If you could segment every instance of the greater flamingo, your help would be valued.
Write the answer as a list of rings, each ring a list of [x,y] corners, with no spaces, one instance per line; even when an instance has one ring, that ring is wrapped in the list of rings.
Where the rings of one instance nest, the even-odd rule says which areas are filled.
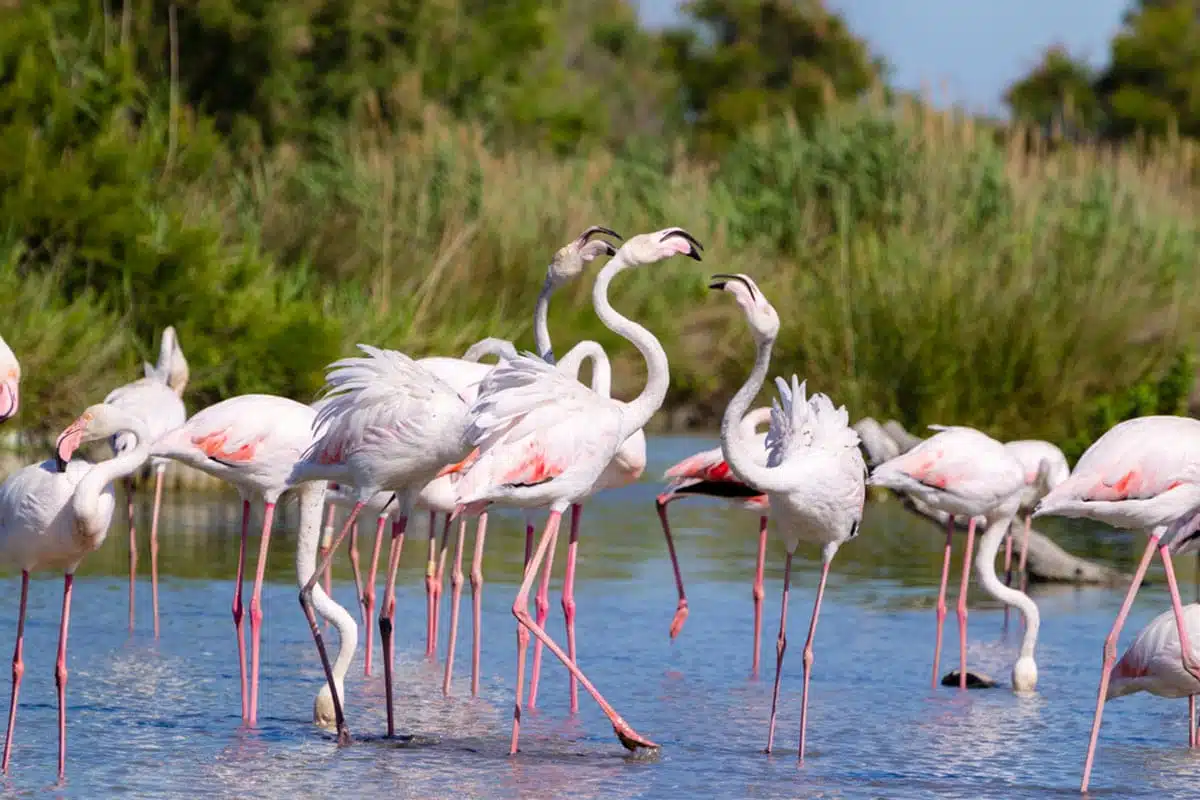
[[[7,343],[0,336],[0,424],[16,415],[19,405],[20,365],[15,355]]]
[[[859,533],[865,496],[866,468],[860,451],[858,434],[849,426],[845,406],[836,408],[824,393],[806,397],[805,386],[793,375],[790,386],[782,378],[776,381],[780,399],[774,404],[766,445],[769,455],[765,465],[760,462],[760,447],[753,436],[745,436],[744,421],[751,401],[763,386],[780,322],[775,310],[748,275],[714,275],[709,288],[730,292],[744,312],[756,345],[755,364],[746,382],[730,401],[723,416],[721,428],[722,453],[731,470],[745,483],[767,492],[773,517],[783,534],[787,553],[785,565],[776,670],[766,752],[772,751],[782,666],[787,643],[786,630],[792,559],[801,540],[822,546],[822,570],[803,656],[803,677],[798,760],[804,762],[809,680],[814,657],[813,642],[830,565],[839,547]]]
[[[1048,492],[1069,477],[1070,467],[1064,454],[1055,444],[1042,440],[1017,440],[1004,443],[1005,448],[1021,465],[1024,471],[1025,486],[1021,495],[1019,512],[1023,517],[1024,526],[1017,570],[1021,577],[1020,590],[1025,592],[1027,585],[1026,563],[1032,512],[1038,501]],[[1012,550],[1012,533],[1005,538],[1005,586],[1011,586],[1012,572],[1011,562]],[[1005,610],[1007,618],[1008,606]]]
[[[762,606],[765,595],[763,583],[769,514],[769,500],[766,494],[746,484],[733,474],[724,458],[721,447],[717,447],[689,456],[666,470],[664,478],[670,481],[656,499],[656,507],[672,563],[678,594],[677,608],[668,633],[673,640],[680,633],[689,613],[688,604],[668,518],[667,507],[671,502],[691,496],[707,496],[727,501],[732,507],[749,511],[757,515],[759,520],[757,560],[752,594],[754,606],[752,676],[758,676],[760,664]],[[770,422],[771,408],[761,407],[749,412],[742,421],[742,439],[755,439],[755,449],[761,465],[765,466],[767,457],[765,444],[766,434],[756,432],[759,426]]]
[[[614,311],[606,295],[614,275],[631,267],[653,263],[681,253],[699,260],[699,245],[691,235],[677,227],[629,238],[599,273],[593,289],[593,303],[603,324],[632,342],[647,361],[648,382],[636,399],[626,404],[601,396],[540,358],[524,356],[502,362],[486,377],[471,411],[464,441],[479,448],[456,487],[458,504],[471,513],[477,513],[493,502],[525,508],[549,507],[550,515],[536,551],[526,566],[523,581],[512,609],[521,626],[542,641],[557,656],[604,710],[623,745],[630,749],[657,747],[636,733],[603,698],[579,668],[528,614],[528,594],[565,510],[591,493],[613,460],[621,444],[646,424],[663,402],[669,381],[667,356],[656,338],[646,329]],[[518,633],[517,690],[510,752],[517,752],[528,633]]]
[[[149,432],[141,419],[112,406],[101,404],[91,406],[59,435],[56,445],[56,458],[22,468],[8,477],[0,487],[0,558],[22,569],[20,601],[12,673],[12,691],[1,770],[8,774],[20,685],[24,670],[23,653],[24,624],[31,571],[52,569],[64,571],[63,601],[55,672],[58,704],[58,775],[61,780],[65,773],[66,737],[65,691],[68,677],[66,651],[74,571],[86,555],[100,548],[107,535],[115,506],[112,481],[133,473],[147,461],[150,443]],[[112,458],[94,465],[70,458],[82,443],[103,440],[123,431],[134,435],[135,443]]]
[[[280,495],[301,483],[293,475],[293,467],[312,443],[316,412],[309,406],[287,398],[270,395],[248,394],[223,400],[196,413],[181,426],[155,440],[150,455],[179,461],[233,485],[242,499],[242,520],[238,562],[232,610],[238,647],[243,719],[250,725],[256,725],[262,615],[262,588],[275,508]],[[251,636],[251,669],[248,689],[243,616],[243,583],[252,499],[263,501],[264,511],[253,593],[249,605]]]
[[[169,326],[162,333],[157,365],[144,364],[144,377],[113,390],[102,401],[135,415],[144,421],[151,437],[155,439],[183,424],[187,417],[182,398],[188,379],[188,366],[173,327]],[[155,477],[155,484],[151,523],[150,544],[153,620],[154,636],[159,637],[158,588],[158,525],[162,496],[164,474],[169,460],[154,456],[150,461]],[[129,477],[125,481],[129,534],[129,631],[134,631],[136,574],[138,555],[137,550],[133,478]],[[130,434],[122,433],[113,437],[112,446],[116,453],[132,445]]]
[[[1189,642],[1172,560],[1172,556],[1191,551],[1200,543],[1200,535],[1193,529],[1191,515],[1200,508],[1200,420],[1174,416],[1148,416],[1120,422],[1095,441],[1080,458],[1069,478],[1045,495],[1033,512],[1033,518],[1049,515],[1092,519],[1120,528],[1147,531],[1147,545],[1111,631],[1104,642],[1104,656],[1097,701],[1080,791],[1087,791],[1111,670],[1116,661],[1116,646],[1119,635],[1156,548],[1163,560],[1180,642],[1182,666],[1192,675],[1200,679],[1200,661],[1194,658]]]
[[[946,612],[945,600],[955,516],[970,517],[957,606],[960,647],[959,689],[966,689],[967,595],[977,519],[984,518],[988,527],[981,540],[975,568],[985,589],[997,599],[1022,611],[1026,629],[1012,678],[1014,692],[1031,692],[1037,684],[1037,671],[1034,656],[1039,619],[1037,607],[1027,595],[1004,586],[996,577],[994,559],[1017,511],[1024,485],[1024,470],[1002,443],[970,427],[930,425],[936,433],[912,449],[875,467],[867,483],[908,494],[949,515],[937,605],[937,629],[931,686],[937,688],[943,629]]]

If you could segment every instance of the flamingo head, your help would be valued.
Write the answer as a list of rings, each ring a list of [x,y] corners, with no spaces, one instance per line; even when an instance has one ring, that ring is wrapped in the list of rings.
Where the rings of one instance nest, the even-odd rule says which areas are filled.
[[[326,681],[321,687],[314,701],[313,718],[314,724],[324,729],[331,730],[336,730],[336,716],[332,694]],[[345,696],[343,682],[339,679],[335,678],[339,698],[343,700]]]
[[[1036,662],[1032,656],[1021,656],[1014,665],[1012,676],[1012,687],[1014,692],[1023,693],[1033,692],[1036,688],[1038,677],[1038,672]]]
[[[683,228],[673,227],[635,236],[626,241],[618,251],[628,266],[638,266],[654,263],[676,255],[685,255],[700,262],[703,245]]]
[[[74,452],[85,443],[107,439],[115,434],[129,429],[128,415],[111,405],[101,403],[90,406],[58,436],[56,443],[55,453],[59,471],[64,471]]]
[[[168,386],[181,398],[189,379],[189,366],[179,343],[177,335],[173,326],[168,326],[163,333],[162,343],[160,347],[160,363],[166,358],[167,374],[166,379]],[[167,351],[169,346],[169,356]]]
[[[778,314],[749,276],[742,274],[715,274],[710,280],[709,288],[726,291],[732,294],[745,313],[749,325],[757,340],[761,341],[772,340],[777,336],[780,325]]]
[[[547,271],[547,285],[555,287],[560,286],[579,276],[584,271],[585,265],[600,256],[613,256],[618,251],[611,243],[601,238],[592,238],[604,234],[623,241],[623,238],[613,230],[599,226],[590,226],[579,236],[557,251]]]
[[[20,366],[15,356],[4,340],[0,337],[0,422],[6,421],[17,413],[19,405]]]

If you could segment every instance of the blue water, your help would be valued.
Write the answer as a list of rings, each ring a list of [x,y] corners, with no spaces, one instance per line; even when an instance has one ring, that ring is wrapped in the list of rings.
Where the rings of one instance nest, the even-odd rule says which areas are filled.
[[[260,725],[242,729],[231,607],[238,513],[234,494],[167,499],[162,533],[161,638],[151,634],[145,535],[135,634],[127,633],[126,527],[121,519],[76,581],[69,652],[67,781],[56,787],[56,711],[53,674],[62,576],[42,575],[31,586],[21,698],[10,777],[0,782],[4,792],[17,795],[184,797],[312,797],[316,796],[495,797],[1011,798],[1076,795],[1096,691],[1101,647],[1125,588],[1034,587],[1043,625],[1038,648],[1040,682],[1035,697],[1015,697],[1007,687],[1021,626],[1014,616],[1005,635],[1000,606],[972,591],[968,665],[1000,680],[999,688],[967,692],[929,687],[940,535],[892,502],[870,505],[863,535],[839,552],[830,579],[816,640],[806,763],[796,765],[802,653],[816,578],[816,553],[801,549],[796,564],[775,753],[764,755],[782,577],[783,546],[772,540],[768,561],[761,678],[749,678],[756,519],[705,501],[681,501],[671,508],[692,614],[676,642],[666,636],[677,598],[652,502],[661,468],[709,441],[669,437],[650,442],[651,464],[643,483],[595,500],[584,515],[577,585],[579,663],[633,728],[663,746],[656,757],[629,756],[601,712],[582,689],[578,716],[568,715],[566,671],[551,656],[545,665],[537,710],[525,713],[519,756],[508,756],[515,664],[515,623],[509,611],[520,574],[521,518],[503,515],[492,527],[485,569],[482,696],[469,698],[470,591],[465,590],[454,686],[448,699],[441,694],[449,585],[444,594],[438,663],[424,659],[424,535],[420,525],[409,537],[399,578],[396,699],[399,731],[414,737],[403,743],[387,740],[377,636],[375,678],[362,677],[361,649],[347,680],[348,720],[355,742],[344,748],[310,723],[312,700],[323,678],[292,580],[295,510],[285,508],[274,539],[265,593]],[[1187,750],[1186,703],[1138,695],[1109,704],[1093,779],[1093,794],[1115,797],[1196,797],[1200,756]],[[1064,527],[1050,532],[1066,547],[1131,568],[1141,543],[1130,536]],[[1169,604],[1159,574],[1153,572],[1131,615],[1121,645]],[[10,576],[7,618],[0,625],[0,653],[12,652],[19,582]],[[958,666],[957,629],[953,611],[947,621],[943,671]],[[358,616],[345,563],[335,573],[335,598]],[[559,604],[560,547],[548,631],[565,643]]]

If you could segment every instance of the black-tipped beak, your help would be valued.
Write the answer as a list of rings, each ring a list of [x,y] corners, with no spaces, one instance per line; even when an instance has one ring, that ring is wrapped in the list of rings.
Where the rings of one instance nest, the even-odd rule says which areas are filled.
[[[603,234],[611,236],[615,238],[619,241],[625,241],[621,235],[614,231],[605,227],[599,226],[591,226],[583,232],[578,239],[581,244],[585,244],[594,236],[598,234]]]
[[[735,281],[746,287],[753,299],[754,291],[751,285],[741,275],[727,274],[714,274],[710,279],[709,289],[724,289],[730,281]]]
[[[610,257],[615,256],[617,252],[617,248],[613,247],[611,244],[606,242],[605,245],[605,250],[606,254]]]
[[[697,261],[702,261],[700,253],[704,248],[699,241],[688,232],[680,228],[673,228],[664,233],[660,241],[664,242],[668,239],[674,237],[682,238],[690,243],[691,247],[687,255]]]
[[[55,455],[56,467],[58,472],[62,473],[66,471],[67,465],[68,462],[64,461],[62,457],[56,452]]]

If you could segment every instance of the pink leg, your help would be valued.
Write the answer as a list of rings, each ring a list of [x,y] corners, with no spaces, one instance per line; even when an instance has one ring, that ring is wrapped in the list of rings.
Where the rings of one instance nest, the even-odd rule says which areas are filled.
[[[448,647],[443,682],[443,695],[448,696],[450,692],[450,685],[452,676],[459,617],[459,611],[464,575],[462,570],[463,552],[466,528],[466,518],[461,518],[459,524],[454,553],[454,560],[450,578],[451,586],[451,614]]]
[[[381,553],[381,548],[387,517],[380,517],[377,522],[371,560],[366,581],[362,589],[362,605],[364,617],[365,641],[364,666],[364,673],[366,677],[370,677],[372,664],[374,627],[372,623],[375,605],[375,589],[377,569]]]
[[[129,533],[129,557],[130,573],[129,596],[129,632],[134,632],[136,570],[138,561],[137,550],[135,511],[135,501],[134,484],[132,478],[126,478],[124,482],[126,495]]]
[[[951,552],[954,529],[954,518],[951,514],[947,522],[947,530],[942,569],[936,608],[937,625],[932,678],[931,686],[936,689],[939,684],[939,668],[945,618],[947,613],[946,601],[946,593],[951,557]]]
[[[249,700],[244,629],[243,624],[243,606],[242,595],[250,513],[250,502],[244,499],[240,545],[232,610],[238,647],[242,705],[242,721],[249,720]]]
[[[968,523],[968,534],[966,550],[964,555],[961,580],[957,606],[959,626],[960,652],[960,667],[959,688],[965,691],[967,682],[966,675],[967,649],[967,623],[968,617],[967,604],[970,572],[973,549],[975,529],[975,520],[973,516]]]
[[[327,557],[330,551],[329,544],[332,540],[335,506],[331,503],[328,508],[319,551],[319,557],[323,560]],[[332,596],[332,582],[331,569],[332,561],[329,562],[323,572],[323,585],[327,595]],[[326,619],[325,625],[328,629],[329,623]]]
[[[388,574],[384,599],[381,605],[379,623],[384,660],[384,670],[387,716],[387,736],[391,739],[395,734],[393,688],[394,659],[393,624],[395,605],[395,580],[401,554],[407,520],[407,516],[399,516],[393,524],[393,533],[389,553]]]
[[[815,601],[813,614],[803,654],[803,676],[800,743],[798,759],[803,764],[806,740],[806,729],[808,698],[808,690],[812,664],[814,660],[813,644],[819,613],[830,565],[830,560],[824,560],[821,577]]]
[[[365,615],[365,609],[363,603],[363,589],[358,548],[359,525],[355,524],[351,529],[348,547],[348,555],[354,580],[362,624],[367,627],[368,619]]]
[[[429,657],[434,655],[435,644],[434,639],[434,624],[433,620],[435,608],[434,593],[434,583],[436,571],[436,548],[437,544],[436,529],[436,512],[431,511],[429,515],[428,554],[425,579],[426,597],[426,623],[427,638],[425,655]]]
[[[542,628],[537,626],[528,611],[528,594],[548,547],[550,535],[560,524],[561,512],[555,510],[550,512],[545,531],[542,536],[536,553],[525,571],[523,582],[512,608],[514,615],[523,626],[544,643],[547,648],[562,662],[596,701],[609,719],[621,743],[629,750],[640,748],[657,748],[656,744],[638,735],[600,694],[579,668]],[[516,751],[519,720],[519,702],[514,719],[514,727],[511,753]]]
[[[574,589],[580,518],[582,511],[581,505],[573,504],[571,508],[572,514],[565,575],[563,585],[562,604],[566,626],[568,653],[571,662],[575,663],[577,659],[575,629],[575,618],[576,606],[574,598]],[[578,684],[573,672],[569,678],[570,714],[578,714]]]
[[[1102,669],[1097,701],[1084,768],[1080,792],[1086,792],[1089,783],[1102,716],[1104,704],[1106,700],[1111,671],[1117,659],[1117,644],[1119,635],[1147,570],[1160,536],[1160,532],[1156,531],[1150,538],[1140,563],[1131,582],[1122,606],[1104,643]]]
[[[62,613],[60,627],[58,651],[56,663],[56,683],[58,699],[58,725],[59,729],[58,776],[60,781],[65,777],[66,738],[66,715],[65,696],[68,673],[66,663],[66,653],[70,612],[70,604],[73,582],[73,575],[68,573],[64,577],[64,587]]]
[[[1025,592],[1027,588],[1028,578],[1026,568],[1026,564],[1028,549],[1031,527],[1031,514],[1027,513],[1024,519],[1024,523],[1021,548],[1019,553],[1018,570],[1020,574],[1020,583],[1019,587],[1020,591]]]
[[[23,571],[16,639],[12,663],[12,687],[6,737],[3,752],[3,759],[0,770],[7,776],[9,768],[21,679],[24,671],[23,657],[23,635],[30,575],[28,571]]]
[[[765,752],[769,753],[772,751],[782,667],[787,645],[786,626],[788,611],[788,601],[790,589],[790,575],[792,563],[792,553],[789,552],[786,557],[779,633],[777,640],[777,662],[772,701],[772,706],[768,731],[768,742]]]
[[[1169,547],[1165,545],[1160,545],[1159,550],[1164,564],[1168,586],[1172,601],[1182,653],[1182,662],[1184,669],[1196,679],[1200,681],[1200,663],[1194,657],[1185,623],[1181,599]]]
[[[679,599],[676,611],[669,630],[669,636],[673,639],[680,633],[688,615],[688,604],[675,548],[668,519],[667,505],[678,496],[664,494],[657,497],[656,506],[671,560]]]
[[[433,604],[432,631],[433,651],[430,655],[436,660],[436,653],[439,636],[440,600],[442,593],[445,564],[448,551],[448,543],[451,526],[451,516],[446,513],[442,535],[440,540],[437,564],[433,586]]]
[[[1197,745],[1196,737],[1195,714],[1195,695],[1189,695],[1188,699],[1189,713],[1188,729],[1189,741],[1189,748],[1195,748]]]
[[[757,678],[759,674],[760,662],[762,616],[765,595],[764,588],[764,573],[767,544],[768,524],[768,516],[760,516],[760,527],[755,576],[753,588],[754,616],[752,671],[752,677]]]
[[[472,666],[471,675],[471,696],[479,696],[479,682],[481,639],[481,622],[482,618],[481,609],[483,580],[482,563],[482,557],[486,535],[487,521],[487,511],[480,515],[475,536],[472,566],[470,577],[472,590],[473,618]]]
[[[158,524],[162,498],[163,482],[165,467],[156,467],[155,472],[155,490],[151,524],[150,541],[153,623],[155,639],[159,638],[158,585],[158,555],[159,551],[158,538]]]
[[[249,725],[256,725],[257,713],[262,619],[262,587],[264,579],[275,506],[274,502],[266,502],[264,512],[264,517],[253,592],[250,603],[250,619],[252,646],[251,666],[252,664]]]
[[[510,755],[515,754],[518,750],[519,731],[527,651],[529,640],[529,631],[522,623],[518,614],[518,623],[516,631],[518,656],[517,663],[516,695],[512,735],[510,746]],[[527,576],[536,573],[536,567],[531,574],[530,566],[532,555],[532,525],[527,521],[523,575]],[[518,598],[522,603],[522,611],[528,616],[528,601],[527,594],[523,596],[519,593]],[[557,532],[557,518],[552,513],[551,517],[555,520],[555,535]]]
[[[557,531],[551,540],[546,561],[541,574],[541,579],[535,600],[536,620],[538,625],[544,629],[549,614],[549,587],[556,546]],[[528,702],[529,709],[535,708],[539,684],[543,646],[541,640],[536,640],[534,646]]]

